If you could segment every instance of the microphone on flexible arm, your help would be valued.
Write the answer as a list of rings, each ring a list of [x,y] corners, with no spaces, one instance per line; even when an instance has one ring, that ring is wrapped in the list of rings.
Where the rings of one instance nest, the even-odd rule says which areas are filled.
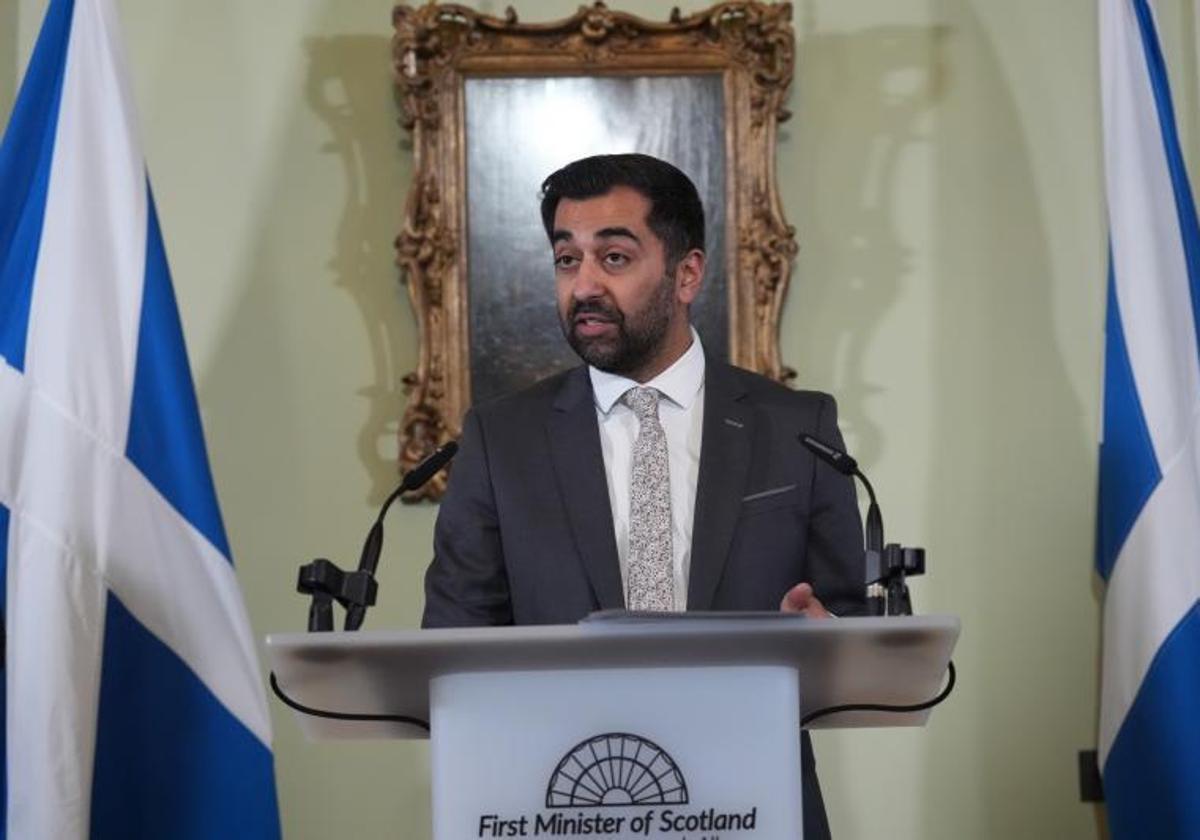
[[[847,453],[807,434],[798,435],[801,442],[820,459],[840,473],[860,480],[868,492],[869,500],[865,528],[866,580],[869,612],[873,615],[912,615],[911,602],[907,586],[904,581],[905,575],[924,574],[924,549],[903,547],[898,544],[885,545],[882,516],[872,485],[859,468],[856,460]]]
[[[344,630],[357,631],[364,621],[367,608],[375,603],[377,584],[374,577],[381,551],[384,533],[383,521],[391,505],[403,494],[420,488],[449,463],[458,450],[458,443],[451,440],[405,474],[400,484],[385,501],[363,544],[357,571],[350,573],[344,572],[327,559],[318,559],[300,567],[297,587],[299,592],[312,595],[308,625],[309,631],[328,631],[333,629],[332,601],[336,600],[346,608]]]
[[[454,457],[458,450],[458,443],[451,440],[404,475],[400,485],[385,501],[363,545],[358,570],[373,578],[381,551],[384,533],[383,520],[392,503],[404,493],[418,489],[426,483]],[[367,605],[354,604],[348,608],[344,628],[348,631],[359,630],[365,617]]]

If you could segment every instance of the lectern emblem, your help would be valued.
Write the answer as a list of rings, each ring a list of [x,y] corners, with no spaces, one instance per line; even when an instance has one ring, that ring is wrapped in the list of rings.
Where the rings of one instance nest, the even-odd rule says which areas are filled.
[[[686,782],[674,760],[659,746],[643,737],[624,733],[607,733],[590,738],[573,747],[561,760],[550,778],[546,794],[546,807],[552,808],[618,806],[664,804],[687,804],[689,800]]]

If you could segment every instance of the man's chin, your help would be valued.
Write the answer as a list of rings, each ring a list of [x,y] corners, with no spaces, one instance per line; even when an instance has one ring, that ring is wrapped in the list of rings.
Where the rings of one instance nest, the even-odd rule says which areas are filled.
[[[572,331],[569,343],[578,356],[586,363],[601,370],[608,372],[613,372],[613,366],[619,363],[622,349],[620,341],[607,337],[590,337],[580,336],[577,331]]]

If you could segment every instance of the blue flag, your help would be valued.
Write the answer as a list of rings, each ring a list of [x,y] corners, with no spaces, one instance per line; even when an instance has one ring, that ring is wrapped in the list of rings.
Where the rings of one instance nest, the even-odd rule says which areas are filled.
[[[1148,0],[1100,0],[1100,28],[1105,160],[1110,239],[1103,431],[1097,528],[1097,570],[1105,581],[1101,707],[1098,745],[1112,838],[1200,838],[1200,619],[1200,304],[1200,230],[1176,130],[1166,70]]]
[[[0,838],[279,837],[268,714],[254,645],[214,492],[175,299],[140,146],[115,9],[111,0],[52,0],[0,151],[0,613],[4,627],[4,772],[0,774]]]

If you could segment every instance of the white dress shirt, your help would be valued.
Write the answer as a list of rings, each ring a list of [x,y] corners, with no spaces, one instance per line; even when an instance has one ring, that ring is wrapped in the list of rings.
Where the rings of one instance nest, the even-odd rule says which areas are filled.
[[[667,441],[672,517],[672,556],[674,571],[674,608],[679,611],[686,609],[695,501],[702,437],[705,359],[699,336],[693,328],[691,346],[673,365],[648,382],[640,383],[622,376],[589,368],[598,418],[600,437],[623,586],[627,593],[632,455],[639,428],[637,417],[619,398],[632,387],[656,388],[664,398],[659,401],[659,416]]]

